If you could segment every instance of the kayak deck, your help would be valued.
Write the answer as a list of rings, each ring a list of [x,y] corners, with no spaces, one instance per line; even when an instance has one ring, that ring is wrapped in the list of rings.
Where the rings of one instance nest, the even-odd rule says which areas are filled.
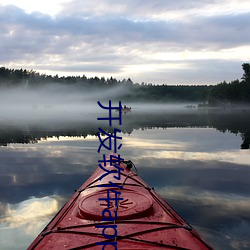
[[[111,179],[110,175],[103,175],[106,173],[99,167],[88,180],[76,191],[72,197],[38,236],[28,249],[116,249],[113,244],[117,244],[117,249],[130,250],[135,249],[194,249],[212,249],[187,222],[178,215],[169,204],[168,204],[132,170],[130,161],[119,162],[119,166],[122,170],[120,173],[120,180]],[[109,210],[111,215],[117,218],[112,221],[103,221],[103,210]],[[114,170],[114,167],[108,163],[100,165],[106,169]],[[114,182],[112,190],[114,191],[110,192],[110,181]],[[116,238],[111,238],[116,229],[117,233]],[[115,199],[117,192],[122,200]],[[107,191],[110,193],[110,200],[107,200]],[[105,233],[110,238],[104,237],[103,233]],[[118,207],[114,204],[118,201]],[[110,160],[110,155],[106,160]]]

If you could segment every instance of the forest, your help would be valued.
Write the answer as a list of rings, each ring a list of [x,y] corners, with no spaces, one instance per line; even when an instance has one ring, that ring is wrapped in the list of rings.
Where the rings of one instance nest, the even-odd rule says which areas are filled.
[[[250,64],[247,63],[242,64],[243,74],[242,78],[228,82],[224,81],[215,85],[170,85],[166,84],[158,85],[154,85],[151,83],[134,83],[130,78],[121,80],[118,80],[112,77],[106,79],[103,77],[92,77],[88,78],[84,75],[80,76],[64,76],[60,77],[57,75],[54,76],[45,74],[41,74],[33,70],[19,69],[11,69],[3,67],[0,67],[0,88],[13,88],[18,87],[30,89],[34,89],[54,84],[70,86],[86,93],[92,90],[96,90],[100,91],[105,90],[110,90],[116,88],[122,90],[116,94],[114,99],[134,102],[138,101],[159,102],[175,102],[179,101],[188,102],[199,102],[201,106],[214,106],[238,104],[250,104]]]

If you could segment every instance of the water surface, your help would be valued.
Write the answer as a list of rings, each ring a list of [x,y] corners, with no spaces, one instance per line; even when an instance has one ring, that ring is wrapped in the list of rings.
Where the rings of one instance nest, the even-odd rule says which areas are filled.
[[[163,197],[183,217],[216,249],[250,249],[250,184],[250,150],[241,148],[249,148],[249,110],[187,110],[183,108],[158,108],[154,110],[147,108],[143,110],[138,108],[123,116],[122,125],[114,124],[121,132],[123,146],[119,151],[122,157],[132,160],[138,169],[139,175]],[[97,150],[100,144],[97,134],[99,126],[108,131],[112,131],[107,122],[95,120],[102,112],[91,112],[83,115],[79,114],[73,117],[40,119],[18,119],[18,123],[14,118],[0,120],[0,159],[0,235],[1,249],[25,249],[73,193],[91,174],[97,168],[98,160],[109,151],[104,149],[98,154]]]

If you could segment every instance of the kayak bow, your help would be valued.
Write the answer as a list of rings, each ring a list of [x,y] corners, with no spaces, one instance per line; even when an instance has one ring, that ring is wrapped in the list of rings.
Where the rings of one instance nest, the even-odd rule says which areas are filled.
[[[203,249],[212,249],[189,224],[174,211],[172,207],[168,204],[149,186],[132,169],[134,165],[131,161],[116,161],[117,168],[113,166],[117,154],[111,154],[106,158],[106,162],[102,162],[95,172],[90,177],[74,194],[71,198],[37,237],[27,250],[36,249],[102,249],[143,250],[148,249],[152,250],[161,249],[190,249],[194,250]],[[114,177],[120,175],[120,181]],[[107,218],[113,218],[108,221]]]

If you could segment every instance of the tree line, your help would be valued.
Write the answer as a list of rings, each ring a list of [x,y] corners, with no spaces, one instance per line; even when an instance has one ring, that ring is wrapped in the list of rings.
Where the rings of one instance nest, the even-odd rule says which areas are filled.
[[[206,112],[188,112],[185,110],[178,112],[170,112],[166,111],[156,112],[138,112],[123,116],[122,121],[121,133],[126,134],[130,134],[140,129],[145,130],[154,128],[159,129],[175,128],[206,127],[213,128],[225,133],[226,131],[241,136],[242,140],[241,144],[239,144],[239,148],[245,149],[249,149],[250,143],[250,110],[242,110],[238,111],[232,110],[216,112],[209,110]],[[99,130],[94,120],[89,119],[87,122],[74,122],[76,121],[67,122],[66,126],[59,121],[49,120],[40,127],[37,123],[36,127],[31,123],[26,123],[25,126],[16,125],[9,123],[0,124],[0,146],[7,146],[14,143],[36,143],[42,139],[46,139],[54,137],[66,136],[71,137],[86,137],[89,135],[98,136]],[[108,125],[108,123],[106,123],[101,126],[106,132],[110,134],[113,132],[113,128]],[[45,127],[47,129],[40,129]]]
[[[246,63],[242,64],[243,73],[241,80],[235,80],[228,83],[225,81],[214,86],[211,90],[211,92],[209,96],[209,103],[212,104],[219,104],[223,102],[226,103],[250,103],[250,65],[249,63]]]
[[[57,75],[54,76],[45,74],[41,74],[33,70],[19,69],[11,69],[3,67],[0,67],[0,87],[13,87],[36,88],[53,84],[61,84],[78,88],[83,91],[108,89],[112,89],[115,87],[120,87],[125,91],[121,91],[120,94],[116,95],[116,99],[130,101],[148,101],[159,102],[182,101],[200,102],[214,106],[230,103],[250,103],[250,64],[247,63],[242,64],[243,74],[242,78],[228,82],[224,81],[215,85],[169,85],[165,84],[159,85],[154,85],[150,83],[134,83],[130,78],[121,80],[111,77],[106,79],[103,77],[91,77],[89,78],[84,75],[80,76],[64,76],[60,77]]]

